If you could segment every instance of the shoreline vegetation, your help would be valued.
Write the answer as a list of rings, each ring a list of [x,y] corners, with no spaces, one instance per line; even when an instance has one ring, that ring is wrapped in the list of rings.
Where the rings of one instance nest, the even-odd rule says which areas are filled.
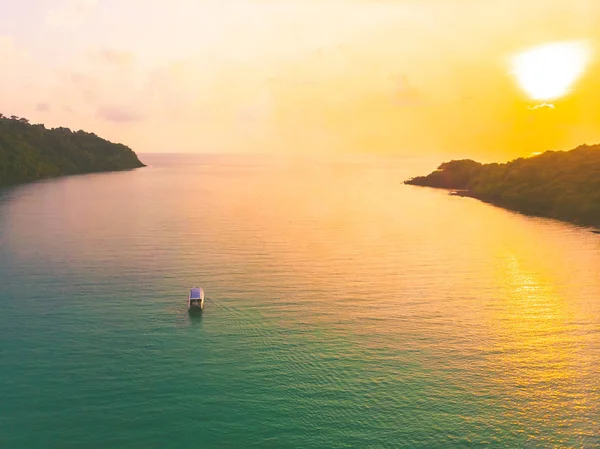
[[[528,158],[519,158],[506,163],[482,164],[469,159],[455,160],[443,163],[433,172],[428,175],[415,177],[404,181],[405,184],[451,190],[450,194],[470,197],[508,209],[529,215],[559,219],[580,225],[600,228],[600,145],[582,145],[570,151],[550,151]]]
[[[127,170],[146,166],[138,158],[134,151],[122,144],[113,143],[99,137],[95,134],[80,130],[75,132],[63,127],[48,129],[42,124],[30,124],[27,119],[14,116],[6,117],[0,113],[0,187],[60,176],[79,174]]]

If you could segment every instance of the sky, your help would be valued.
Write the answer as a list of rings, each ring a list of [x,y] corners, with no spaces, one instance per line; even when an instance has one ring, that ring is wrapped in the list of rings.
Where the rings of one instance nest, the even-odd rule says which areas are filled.
[[[600,67],[595,56],[600,46],[600,2],[587,0],[83,0],[0,0],[0,113],[16,115],[50,127],[62,126],[93,132],[112,141],[124,143],[137,152],[189,152],[435,154],[502,160],[550,149],[570,149],[582,143],[600,143]],[[537,46],[562,41],[586,42],[591,56],[582,74],[565,95],[549,103],[533,98],[516,80],[510,65],[516,55]]]

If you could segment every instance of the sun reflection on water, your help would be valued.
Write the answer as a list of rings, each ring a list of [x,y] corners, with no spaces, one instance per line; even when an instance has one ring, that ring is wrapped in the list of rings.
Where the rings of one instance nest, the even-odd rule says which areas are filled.
[[[594,381],[595,362],[587,350],[588,335],[580,330],[581,323],[576,322],[576,313],[563,298],[552,276],[540,270],[532,270],[513,254],[506,254],[497,268],[499,296],[493,315],[494,320],[495,344],[489,351],[489,361],[502,376],[493,379],[497,384],[497,393],[503,397],[506,405],[504,419],[528,434],[531,439],[554,441],[557,436],[562,438],[565,444],[581,443],[581,438],[591,438],[595,436],[591,429],[598,428],[598,424],[593,422],[581,423],[582,417],[591,416],[599,397],[598,381]],[[546,432],[552,427],[558,435],[550,435]],[[578,434],[574,429],[589,429]]]

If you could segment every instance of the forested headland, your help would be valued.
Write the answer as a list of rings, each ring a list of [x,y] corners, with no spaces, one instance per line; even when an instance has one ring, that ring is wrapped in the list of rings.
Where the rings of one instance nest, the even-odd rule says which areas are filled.
[[[43,124],[31,124],[27,119],[14,116],[8,117],[0,114],[0,186],[25,182],[50,177],[77,174],[109,171],[126,170],[145,166],[131,149],[124,145],[110,142],[92,133],[81,131],[75,132],[63,127],[48,129]]]
[[[415,177],[404,182],[407,184],[457,190],[460,195],[469,196],[500,206],[527,214],[560,219],[584,225],[600,226],[600,145],[582,145],[570,151],[547,151],[539,155],[528,158],[521,158],[505,163],[482,164],[469,159],[455,160],[441,164],[437,170],[426,176]]]

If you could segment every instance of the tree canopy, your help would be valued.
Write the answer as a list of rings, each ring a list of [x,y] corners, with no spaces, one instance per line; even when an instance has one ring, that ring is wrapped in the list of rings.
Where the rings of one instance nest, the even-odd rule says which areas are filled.
[[[63,127],[47,129],[41,124],[30,124],[27,119],[14,116],[8,117],[0,114],[0,185],[14,184],[49,177],[74,174],[131,169],[144,166],[135,153],[125,145],[113,143],[101,138],[94,134],[82,131],[75,132]]]
[[[582,145],[570,151],[549,151],[530,158],[521,158],[502,164],[483,164],[470,160],[455,160],[441,164],[437,170],[426,176],[415,177],[406,181],[405,184],[460,190],[466,195],[510,209],[524,213],[561,219],[585,225],[600,226],[600,145]]]

